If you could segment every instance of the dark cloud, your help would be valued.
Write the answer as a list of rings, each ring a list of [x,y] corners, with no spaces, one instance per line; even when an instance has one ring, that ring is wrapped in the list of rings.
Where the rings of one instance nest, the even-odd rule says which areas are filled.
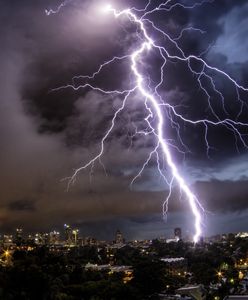
[[[35,210],[35,200],[25,199],[19,199],[21,200],[16,200],[8,204],[8,209],[11,211],[29,211],[31,212]]]
[[[196,190],[198,191],[199,197],[202,201],[207,209],[214,213],[219,212],[240,212],[244,211],[247,207],[248,187],[248,182],[247,177],[245,180],[240,179],[239,181],[229,181],[231,180],[226,181],[212,180],[208,182],[197,182],[195,185]]]

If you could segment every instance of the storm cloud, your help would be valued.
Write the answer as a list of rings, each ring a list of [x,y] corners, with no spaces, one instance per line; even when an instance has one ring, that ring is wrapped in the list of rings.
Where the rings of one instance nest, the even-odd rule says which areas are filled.
[[[76,224],[81,227],[84,234],[96,234],[104,223],[109,230],[100,235],[103,239],[118,227],[131,232],[130,237],[146,237],[162,233],[164,228],[171,229],[176,224],[190,228],[189,218],[183,218],[183,212],[190,216],[188,205],[180,196],[180,191],[175,186],[169,208],[170,216],[167,223],[163,222],[161,214],[162,203],[168,193],[168,188],[157,171],[155,158],[151,160],[144,173],[131,188],[130,183],[154,145],[154,141],[149,136],[144,139],[133,137],[133,120],[142,120],[145,115],[139,95],[134,95],[129,99],[127,108],[118,118],[117,126],[107,141],[103,158],[105,171],[100,163],[80,173],[75,183],[67,191],[68,177],[77,169],[99,152],[101,139],[110,125],[114,112],[121,104],[121,96],[107,96],[87,89],[74,92],[70,90],[52,91],[56,87],[69,83],[75,75],[93,73],[99,64],[116,55],[124,55],[134,41],[134,28],[127,28],[132,34],[128,37],[122,26],[113,25],[111,19],[97,17],[97,7],[100,1],[73,1],[59,14],[47,17],[44,9],[57,6],[58,2],[25,0],[21,1],[1,1],[0,6],[0,61],[1,65],[0,80],[0,112],[1,124],[0,171],[1,187],[0,220],[1,230],[10,229],[16,226],[23,226],[28,230],[47,230],[66,222]],[[179,162],[181,171],[208,210],[222,216],[226,213],[240,213],[248,209],[247,168],[247,151],[226,128],[209,128],[210,155],[208,159],[203,128],[186,127],[182,125],[183,141],[190,150],[186,155],[175,154],[175,159]],[[184,27],[195,26],[207,33],[185,33],[180,43],[186,52],[199,54],[211,44],[213,48],[204,54],[208,62],[222,68],[244,85],[248,84],[248,68],[246,23],[248,7],[245,1],[221,1],[210,3],[193,11],[176,9],[164,17],[155,14],[154,20],[176,37]],[[183,113],[191,107],[190,116],[205,116],[207,104],[194,79],[189,76],[186,66],[179,66],[171,62],[165,70],[169,75],[162,93],[170,103],[177,103]],[[99,86],[130,87],[129,67],[124,63],[112,70],[106,69],[98,80]],[[241,108],[235,104],[236,90],[221,77],[217,81],[227,100],[226,108],[231,117],[237,116]],[[220,99],[213,94],[215,107],[222,116]],[[245,105],[239,119],[247,122],[247,107]],[[247,106],[247,96],[241,92],[240,96]],[[137,1],[130,1],[130,5],[143,6]],[[176,132],[168,130],[168,135],[173,138]],[[124,7],[120,0],[117,5]],[[139,235],[142,227],[144,231]]]

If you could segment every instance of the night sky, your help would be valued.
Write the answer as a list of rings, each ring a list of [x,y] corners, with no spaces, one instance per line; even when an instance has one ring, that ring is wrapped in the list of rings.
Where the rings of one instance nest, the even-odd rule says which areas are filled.
[[[106,3],[102,0],[96,1],[79,0],[72,1],[57,14],[46,16],[45,9],[56,8],[60,2],[48,0],[1,0],[0,5],[0,97],[1,138],[0,157],[1,196],[0,209],[0,232],[9,231],[20,225],[27,231],[61,229],[65,222],[79,227],[82,235],[94,236],[100,239],[112,239],[116,229],[120,229],[126,238],[152,238],[172,235],[173,227],[182,227],[184,235],[192,235],[192,216],[186,201],[176,186],[173,190],[167,222],[162,219],[162,203],[168,193],[168,189],[157,171],[155,158],[151,160],[143,174],[130,189],[130,182],[137,173],[154,146],[154,138],[133,135],[135,126],[142,126],[142,121],[146,114],[139,94],[134,95],[118,118],[115,128],[105,143],[105,151],[102,159],[106,172],[98,161],[93,167],[80,172],[75,183],[67,191],[68,177],[72,175],[74,170],[89,161],[99,150],[101,138],[109,127],[115,110],[120,106],[120,96],[103,94],[89,89],[51,91],[55,88],[70,83],[74,75],[91,74],[98,69],[98,65],[114,56],[129,54],[137,45],[136,27],[123,18],[117,21],[110,15],[101,15],[99,7]],[[203,231],[205,235],[227,232],[248,230],[248,152],[245,146],[233,132],[222,126],[218,127],[210,126],[208,130],[209,152],[206,146],[204,126],[187,125],[180,122],[180,134],[185,146],[184,155],[172,148],[173,156],[186,180],[205,208]],[[183,28],[194,27],[203,30],[185,31],[178,43],[186,55],[200,55],[208,63],[225,71],[241,85],[248,88],[248,3],[244,0],[215,0],[197,7],[192,10],[176,7],[169,12],[156,12],[148,17],[173,38],[178,37]],[[159,93],[186,117],[191,119],[204,118],[214,119],[206,98],[196,79],[189,71],[186,64],[168,60],[164,71],[165,79]],[[203,81],[204,85],[210,92],[212,107],[221,119],[226,118],[248,123],[248,92],[237,91],[234,85],[223,76],[209,72],[225,99],[225,113],[219,94],[214,93],[208,80]],[[129,87],[132,81],[129,63],[121,62],[104,68],[102,75],[96,77],[95,84],[103,88],[121,89]],[[155,52],[143,64],[145,74],[149,74],[151,87],[158,78],[157,71],[162,63]],[[118,8],[134,7],[143,8],[144,1],[120,1],[113,0],[112,4]],[[182,150],[182,145],[174,129],[169,126],[165,129],[168,139]],[[170,53],[178,54],[169,41],[158,35],[154,35],[154,39],[165,45]],[[243,141],[248,144],[248,126],[239,126]],[[201,1],[181,0],[180,3],[193,4]],[[161,1],[153,0],[150,7],[158,5]],[[149,33],[153,34],[152,29],[148,27]],[[195,70],[200,67],[195,63]]]

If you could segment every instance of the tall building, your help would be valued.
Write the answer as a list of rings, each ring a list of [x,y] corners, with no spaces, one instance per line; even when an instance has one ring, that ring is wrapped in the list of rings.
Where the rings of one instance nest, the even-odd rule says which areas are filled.
[[[182,237],[182,233],[181,228],[177,227],[179,228],[175,228],[174,231],[174,233],[175,239],[180,240]]]
[[[68,245],[72,244],[73,239],[73,235],[71,226],[67,224],[64,224],[64,228],[65,240]]]
[[[115,243],[118,244],[123,244],[124,243],[124,239],[122,234],[119,229],[118,231],[117,229],[115,237]]]
[[[64,231],[65,235],[65,240],[67,245],[70,246],[74,246],[78,245],[79,231],[78,229],[75,229],[70,226],[71,225],[65,224],[64,227],[65,233]]]
[[[78,238],[79,230],[77,229],[73,229],[72,232],[72,243],[76,246],[78,243]]]
[[[15,233],[14,240],[15,244],[18,246],[20,246],[23,242],[24,241],[23,236],[23,229],[21,228],[17,228]]]
[[[16,229],[15,238],[20,239],[24,238],[23,237],[23,229],[22,228],[18,228]]]

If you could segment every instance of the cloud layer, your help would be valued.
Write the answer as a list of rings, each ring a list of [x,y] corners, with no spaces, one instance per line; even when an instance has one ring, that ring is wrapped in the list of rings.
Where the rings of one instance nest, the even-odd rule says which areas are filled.
[[[142,227],[149,236],[156,232],[162,232],[163,227],[171,228],[175,223],[191,227],[189,221],[182,217],[183,211],[189,214],[187,206],[176,187],[173,193],[170,209],[173,217],[166,225],[160,219],[161,205],[167,194],[168,190],[155,168],[155,159],[149,164],[143,177],[139,178],[131,190],[129,185],[155,143],[152,139],[132,138],[134,119],[141,127],[144,114],[141,101],[137,94],[129,99],[128,108],[118,117],[118,124],[107,142],[103,159],[106,170],[99,164],[79,175],[75,184],[67,191],[67,180],[61,180],[71,175],[74,169],[84,164],[99,151],[99,142],[109,126],[114,112],[121,103],[121,97],[111,97],[87,90],[74,93],[69,90],[50,92],[53,88],[69,82],[74,75],[92,73],[100,63],[113,55],[122,54],[129,50],[126,45],[133,43],[133,34],[128,39],[126,32],[113,23],[112,19],[96,17],[97,2],[72,3],[58,15],[47,17],[43,11],[52,4],[47,1],[25,1],[0,2],[0,60],[1,64],[0,83],[0,134],[1,138],[0,159],[1,194],[0,213],[0,224],[3,229],[21,225],[30,230],[46,229],[67,222],[78,224],[83,227],[85,233],[95,234],[103,224],[108,224],[109,228],[118,226],[131,232],[130,236],[137,238]],[[221,128],[219,132],[211,127],[208,138],[213,148],[209,161],[206,155],[202,128],[194,130],[186,127],[184,131],[184,141],[192,151],[184,159],[179,155],[175,156],[181,166],[181,170],[207,209],[218,214],[246,211],[247,207],[247,168],[242,169],[247,159],[247,152],[241,147],[242,156],[237,155],[234,137]],[[186,51],[200,53],[210,42],[218,45],[205,56],[213,64],[220,64],[243,84],[247,84],[247,59],[245,25],[248,20],[243,12],[248,10],[246,5],[221,1],[199,9],[195,12],[176,10],[163,19],[157,15],[156,20],[176,34],[178,26],[195,25],[207,31],[204,37],[186,34],[181,43]],[[166,70],[170,75],[162,93],[172,104],[176,101],[186,107],[191,106],[191,116],[206,112],[200,95],[184,66],[175,67],[171,63]],[[107,68],[98,80],[100,85],[120,87],[129,85],[129,79],[126,75],[127,67],[125,63],[111,70]],[[226,93],[228,111],[233,116],[238,113],[233,99],[234,91],[228,84]],[[235,35],[234,26],[242,29]],[[222,77],[219,82],[220,87],[224,82]],[[174,136],[174,130],[167,134]],[[243,101],[248,100],[242,93]],[[181,75],[178,81],[178,71]],[[145,237],[144,231],[140,236]]]

